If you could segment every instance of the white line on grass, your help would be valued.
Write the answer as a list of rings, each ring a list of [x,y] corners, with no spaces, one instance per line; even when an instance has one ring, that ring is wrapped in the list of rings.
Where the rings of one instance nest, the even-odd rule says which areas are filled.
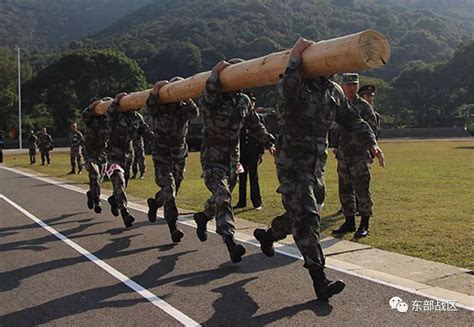
[[[143,297],[157,307],[181,323],[185,326],[199,326],[201,325],[183,313],[176,309],[160,298],[139,284],[120,272],[85,249],[48,225],[41,220],[2,194],[0,194],[0,199],[3,199],[15,208],[53,235],[97,265],[124,284]]]

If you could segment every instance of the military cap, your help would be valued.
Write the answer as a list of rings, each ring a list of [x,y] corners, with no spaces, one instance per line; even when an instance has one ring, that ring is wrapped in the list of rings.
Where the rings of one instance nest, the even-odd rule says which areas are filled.
[[[370,94],[374,95],[376,90],[376,87],[373,85],[365,85],[358,89],[358,95],[361,95],[369,93]]]
[[[350,84],[355,83],[359,83],[359,77],[358,73],[343,73],[342,76],[342,83],[346,83]]]

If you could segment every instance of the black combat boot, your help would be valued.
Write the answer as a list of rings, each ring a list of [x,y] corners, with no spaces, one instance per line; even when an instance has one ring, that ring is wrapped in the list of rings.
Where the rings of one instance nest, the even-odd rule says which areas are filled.
[[[256,239],[260,242],[261,250],[266,256],[270,257],[274,256],[275,252],[273,245],[273,243],[277,240],[273,237],[272,233],[272,229],[270,228],[266,230],[264,229],[256,228],[258,229],[255,229],[253,234]]]
[[[70,173],[69,171],[68,174],[68,175],[75,174],[75,169],[71,169]],[[48,164],[49,166],[49,161]]]
[[[231,260],[233,263],[237,263],[241,261],[242,260],[242,256],[244,255],[246,251],[244,247],[240,244],[236,244],[233,237],[231,236],[224,236],[224,241],[228,249]]]
[[[144,179],[144,173],[140,173],[139,179]]]
[[[87,191],[86,193],[87,199],[87,204],[88,208],[92,210],[94,207],[94,205],[91,191]]]
[[[130,228],[135,220],[134,216],[129,213],[127,209],[123,209],[121,212],[122,217],[125,227],[129,228],[129,226]]]
[[[337,229],[332,231],[332,234],[342,234],[355,231],[355,216],[346,216],[345,218],[345,222]]]
[[[132,179],[136,179],[136,173],[133,173],[131,177],[129,178]]]
[[[315,290],[317,296],[319,300],[326,301],[334,295],[339,293],[345,288],[345,284],[342,280],[332,281],[328,280],[324,272],[323,268],[312,268],[309,272],[313,281],[313,286]]]
[[[113,215],[117,217],[119,215],[119,211],[114,197],[113,195],[108,198],[108,203],[109,203],[111,207],[111,211]]]
[[[100,200],[96,200],[94,205],[94,209],[95,213],[99,213],[98,214],[102,213],[102,209]]]
[[[207,239],[207,224],[210,219],[202,212],[198,212],[193,215],[194,219],[195,222],[197,226],[196,233],[198,237],[201,242],[205,242]]]
[[[148,198],[147,200],[148,208],[149,206],[148,215],[149,222],[153,223],[156,222],[157,216],[157,211],[159,207],[157,201],[153,198]]]
[[[354,236],[356,238],[367,237],[369,233],[369,220],[370,216],[362,216],[360,225]]]
[[[179,243],[183,237],[184,235],[184,234],[181,230],[177,228],[176,223],[176,222],[172,223],[168,223],[169,231],[170,229],[171,238],[174,243]]]

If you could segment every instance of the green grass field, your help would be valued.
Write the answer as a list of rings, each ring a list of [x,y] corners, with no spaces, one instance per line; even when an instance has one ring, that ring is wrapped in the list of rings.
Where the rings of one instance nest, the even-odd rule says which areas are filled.
[[[473,246],[474,225],[473,221],[474,157],[474,142],[470,141],[442,141],[382,142],[382,147],[386,155],[387,165],[384,169],[373,164],[371,189],[374,200],[374,215],[371,221],[370,236],[358,242],[390,251],[467,268],[474,269]],[[252,210],[237,210],[235,215],[248,220],[268,224],[274,216],[282,212],[281,199],[276,192],[277,182],[273,161],[267,153],[259,172],[263,203],[263,210],[259,212]],[[209,194],[202,181],[198,153],[191,153],[188,159],[185,177],[178,199],[178,206],[183,209],[200,210]],[[65,174],[70,170],[68,154],[52,152],[53,166],[29,166],[27,155],[6,155],[5,162],[10,166],[27,168],[56,177],[66,178],[82,183],[87,183],[87,174],[70,176]],[[342,223],[344,217],[333,215],[339,206],[337,193],[336,162],[331,154],[326,173],[327,195],[321,223],[323,233],[330,233],[332,229]],[[131,180],[127,192],[136,197],[146,198],[158,191],[154,183],[151,158],[147,155],[147,166],[148,172],[144,180]],[[235,205],[238,195],[236,187],[233,200]],[[110,183],[104,183],[104,188],[111,188]],[[344,239],[353,239],[351,234]]]

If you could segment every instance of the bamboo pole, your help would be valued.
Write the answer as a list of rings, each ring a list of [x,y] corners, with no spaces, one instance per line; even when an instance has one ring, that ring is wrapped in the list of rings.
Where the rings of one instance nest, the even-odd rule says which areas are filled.
[[[366,30],[361,32],[333,39],[320,41],[307,48],[303,53],[303,75],[307,78],[322,76],[328,76],[336,73],[349,72],[355,72],[382,67],[388,60],[390,56],[390,47],[388,41],[383,34],[373,30]],[[275,85],[286,68],[291,50],[274,53],[227,67],[220,74],[221,91],[225,92],[271,85]],[[199,97],[211,72],[206,71],[162,87],[159,96],[162,103],[174,102]],[[150,91],[150,89],[132,93],[122,98],[120,102],[120,111],[127,111],[136,110],[144,107]],[[104,114],[111,101],[106,101],[97,105],[95,111],[97,115]]]

